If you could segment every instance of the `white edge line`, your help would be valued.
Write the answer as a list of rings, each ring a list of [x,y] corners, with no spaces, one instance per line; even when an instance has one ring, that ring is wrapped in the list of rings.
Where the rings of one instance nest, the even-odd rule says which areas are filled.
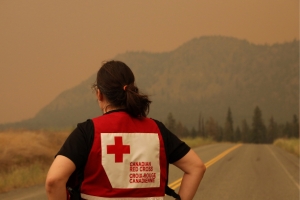
[[[271,147],[267,146],[268,149],[276,160],[280,165],[291,180],[297,187],[300,191],[300,186],[299,185],[294,179],[292,176],[283,165],[273,152],[270,148]]]

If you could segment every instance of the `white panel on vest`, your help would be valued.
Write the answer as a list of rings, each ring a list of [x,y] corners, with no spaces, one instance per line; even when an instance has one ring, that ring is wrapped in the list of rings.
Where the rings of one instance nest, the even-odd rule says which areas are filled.
[[[102,164],[110,182],[113,188],[143,188],[160,187],[160,178],[159,149],[160,145],[159,138],[157,133],[101,133],[102,159]]]

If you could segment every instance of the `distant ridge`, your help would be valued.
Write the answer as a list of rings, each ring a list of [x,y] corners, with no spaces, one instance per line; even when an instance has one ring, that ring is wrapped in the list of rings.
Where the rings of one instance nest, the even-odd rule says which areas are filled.
[[[199,113],[206,119],[213,117],[219,124],[223,125],[228,108],[231,108],[234,121],[234,125],[238,125],[245,118],[250,125],[255,106],[260,106],[266,125],[272,116],[276,121],[284,123],[291,120],[294,114],[298,115],[299,107],[299,41],[296,40],[280,44],[268,45],[255,45],[247,41],[229,37],[215,36],[206,36],[191,40],[172,51],[163,53],[129,52],[117,55],[114,59],[124,61],[134,72],[138,87],[144,92],[149,94],[152,101],[149,116],[164,122],[168,113],[172,112],[175,118],[189,127],[197,127]],[[39,111],[34,118],[15,123],[4,124],[0,125],[0,129],[13,128],[36,129],[62,129],[74,127],[78,123],[101,114],[91,88],[96,76],[94,75],[73,88],[62,93],[49,104]]]

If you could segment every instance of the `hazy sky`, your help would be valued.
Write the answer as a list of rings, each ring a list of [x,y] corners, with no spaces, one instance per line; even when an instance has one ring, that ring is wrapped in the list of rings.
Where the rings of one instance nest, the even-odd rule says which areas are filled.
[[[88,0],[84,1],[70,0],[53,0],[49,1],[33,0],[0,0],[0,96],[0,123],[13,122],[33,117],[40,109],[52,101],[61,92],[77,85],[88,78],[98,70],[102,62],[127,51],[138,51],[161,52],[173,50],[189,40],[206,35],[217,35],[230,36],[247,40],[256,44],[271,44],[299,39],[299,0],[228,0],[224,1],[208,0],[169,1],[143,0],[126,0],[120,1]]]

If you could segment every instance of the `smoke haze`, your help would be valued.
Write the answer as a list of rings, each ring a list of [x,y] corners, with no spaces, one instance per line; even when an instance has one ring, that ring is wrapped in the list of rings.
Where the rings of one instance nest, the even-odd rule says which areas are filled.
[[[156,1],[139,1],[135,0],[127,1],[41,1],[37,0],[25,1],[15,0],[17,1],[2,0],[0,4],[0,81],[0,123],[12,122],[32,117],[44,106],[54,99],[61,92],[78,84],[96,72],[103,61],[107,60],[127,51],[137,51],[162,52],[174,50],[185,42],[204,35],[218,35],[234,37],[258,44],[268,44],[281,43],[299,38],[299,1],[294,0],[282,1],[261,0],[243,1],[238,0],[218,1],[203,0],[162,2]]]

